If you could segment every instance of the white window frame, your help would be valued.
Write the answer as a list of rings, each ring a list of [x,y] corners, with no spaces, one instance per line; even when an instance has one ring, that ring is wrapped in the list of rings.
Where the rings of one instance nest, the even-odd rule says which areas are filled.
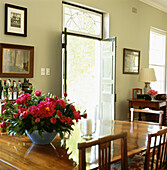
[[[164,83],[163,85],[164,91],[160,91],[160,89],[154,89],[159,91],[158,92],[162,93],[166,93],[166,31],[161,30],[153,27],[151,27],[150,32],[150,40],[151,42],[151,33],[153,32],[155,34],[165,36],[164,39],[164,44],[163,44],[165,49],[161,49],[163,50],[164,63],[163,64],[151,63],[150,64],[151,50],[152,50],[151,48],[151,44],[150,42],[149,48],[149,67],[152,68],[156,68],[156,67],[164,69],[164,75],[163,80],[165,81],[158,81],[158,73],[157,74],[155,69],[155,72],[157,80],[157,82],[158,82],[163,83]],[[151,84],[152,90],[154,87],[154,85],[156,82],[153,82]]]

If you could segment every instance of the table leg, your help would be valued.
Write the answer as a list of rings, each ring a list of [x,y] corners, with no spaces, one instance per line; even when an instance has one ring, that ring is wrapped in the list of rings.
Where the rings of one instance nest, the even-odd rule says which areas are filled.
[[[139,112],[139,119],[137,120],[141,121],[142,120],[141,116],[141,112]]]
[[[141,116],[141,112],[139,112],[139,119],[137,120],[141,121],[142,120]],[[141,109],[141,107],[138,108]]]
[[[166,106],[159,109],[164,111],[163,119],[163,121],[162,125],[166,126]]]

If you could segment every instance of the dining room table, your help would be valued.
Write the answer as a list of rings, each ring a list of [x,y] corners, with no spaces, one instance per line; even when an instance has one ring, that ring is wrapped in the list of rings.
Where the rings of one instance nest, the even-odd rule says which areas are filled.
[[[74,131],[69,135],[65,134],[63,140],[57,135],[55,139],[51,143],[47,145],[37,145],[32,143],[30,139],[26,136],[17,136],[9,135],[5,132],[0,132],[0,169],[5,170],[11,169],[26,170],[60,170],[78,170],[79,154],[77,146],[79,142],[83,142],[86,140],[93,140],[105,136],[113,134],[117,134],[121,132],[127,132],[127,151],[128,156],[141,152],[145,150],[147,145],[148,134],[156,132],[167,127],[153,124],[145,124],[136,122],[132,122],[115,120],[98,120],[96,123],[96,131],[90,139],[84,139],[81,127],[79,123],[74,126]],[[87,169],[92,169],[97,167],[98,163],[98,147],[94,147],[86,150],[86,155]],[[121,148],[120,141],[115,140],[111,145],[111,163],[120,159],[121,159]]]

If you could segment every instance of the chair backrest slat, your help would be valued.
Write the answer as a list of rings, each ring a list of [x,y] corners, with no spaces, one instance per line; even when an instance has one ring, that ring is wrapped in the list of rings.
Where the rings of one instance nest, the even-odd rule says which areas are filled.
[[[163,142],[161,141],[162,139],[162,135],[160,135],[159,145],[158,148],[157,159],[158,161],[156,163],[156,168],[158,169],[159,162],[161,162],[162,161],[161,158],[161,152],[164,152],[161,150],[163,146]],[[160,160],[161,161],[159,161],[159,160]]]
[[[164,146],[165,149],[164,150],[165,153],[167,153],[167,142],[166,142]],[[167,160],[167,154],[164,154],[164,160]],[[167,141],[167,134],[165,138],[166,140]]]
[[[98,145],[99,152],[98,156],[98,166],[99,170],[110,170],[111,162],[111,141],[121,139],[121,168],[122,170],[126,170],[128,169],[127,166],[127,132],[122,132],[122,133],[115,135],[111,135],[100,138],[95,140],[87,141],[82,143],[78,143],[79,155],[79,170],[85,170],[86,168],[86,148],[92,147],[93,146]]]
[[[110,153],[111,147],[111,141],[108,141],[106,144],[106,142],[99,145],[99,155],[100,153],[99,158],[99,164],[102,164],[98,167],[102,167],[109,168],[110,166],[111,152]]]
[[[167,165],[167,133],[167,129],[163,129],[159,131],[158,132],[153,134],[149,134],[148,137],[147,147],[145,161],[145,165],[144,169],[147,170],[151,169],[152,170],[154,168],[159,170],[164,169]],[[150,155],[152,156],[150,160]],[[153,139],[154,140],[154,144],[153,141]],[[152,144],[153,143],[153,146]]]
[[[160,155],[160,168],[162,165],[162,161],[164,156],[163,152],[164,154],[164,145],[162,145],[162,147]],[[164,144],[164,141],[163,142]]]
[[[153,168],[154,158],[156,156],[154,156],[156,152],[156,145],[157,137],[155,137],[155,139],[153,149],[152,156],[151,169]]]

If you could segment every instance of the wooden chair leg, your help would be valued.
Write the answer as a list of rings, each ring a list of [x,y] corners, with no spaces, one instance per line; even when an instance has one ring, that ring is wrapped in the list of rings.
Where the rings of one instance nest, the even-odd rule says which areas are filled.
[[[135,121],[134,120],[134,117],[133,108],[130,109],[131,115],[131,122]]]
[[[83,149],[79,150],[79,170],[86,170],[86,163],[85,152],[85,148],[81,148]]]

